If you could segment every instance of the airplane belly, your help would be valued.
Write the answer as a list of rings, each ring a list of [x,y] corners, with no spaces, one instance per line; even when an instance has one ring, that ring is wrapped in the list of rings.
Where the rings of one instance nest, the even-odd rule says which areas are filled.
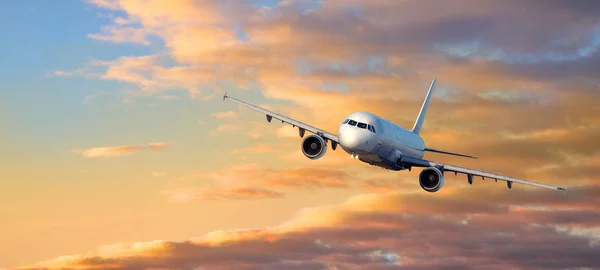
[[[398,170],[402,170],[406,168],[400,167],[396,164],[398,159],[402,156],[407,156],[412,157],[419,156],[420,151],[405,146],[391,141],[382,140],[377,142],[377,146],[373,149],[372,153],[378,157],[377,166],[379,166],[387,169]]]
[[[372,147],[369,151],[358,153],[358,159],[364,162],[368,163],[372,165],[379,165],[379,163],[383,162],[382,156],[380,152],[382,148],[380,144],[374,143]]]
[[[374,154],[367,154],[365,155],[359,155],[359,160],[372,164],[374,163],[378,163],[383,161],[378,155]]]
[[[415,158],[421,158],[423,155],[423,151],[418,150],[404,144],[393,141],[387,146],[392,150],[390,151],[397,150],[401,152],[403,156],[407,156]]]
[[[404,148],[402,152],[404,156],[407,156],[415,158],[421,158],[423,156],[423,152],[421,151],[416,150],[411,148]]]

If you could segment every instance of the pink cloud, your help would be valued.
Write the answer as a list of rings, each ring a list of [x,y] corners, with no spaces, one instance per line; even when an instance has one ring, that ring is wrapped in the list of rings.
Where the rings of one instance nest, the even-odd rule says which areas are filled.
[[[72,151],[78,153],[87,158],[117,157],[120,156],[129,155],[139,151],[150,150],[157,151],[162,149],[169,145],[169,143],[163,142],[158,142],[156,143],[149,143],[148,146],[117,146],[99,147],[95,147],[87,149],[76,149]]]

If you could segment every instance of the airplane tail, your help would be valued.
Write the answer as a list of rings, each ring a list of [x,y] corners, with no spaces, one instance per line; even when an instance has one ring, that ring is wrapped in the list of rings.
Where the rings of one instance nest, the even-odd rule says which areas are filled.
[[[418,116],[413,127],[412,132],[418,135],[421,131],[424,120],[431,96],[432,96],[436,81],[435,77],[431,84]],[[425,148],[424,151],[434,152],[436,153],[452,155],[471,158],[477,159],[477,157],[469,155],[440,150],[431,148]]]
[[[421,109],[413,127],[411,132],[412,132],[418,135],[420,133],[425,117],[429,102],[433,92],[433,90],[435,86],[436,79],[434,78],[432,82],[426,97],[422,105]]]

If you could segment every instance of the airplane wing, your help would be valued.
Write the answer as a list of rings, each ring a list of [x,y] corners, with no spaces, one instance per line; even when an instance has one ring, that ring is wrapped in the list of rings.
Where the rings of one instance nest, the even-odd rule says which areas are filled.
[[[511,188],[513,182],[539,187],[551,189],[558,190],[566,191],[566,188],[544,184],[530,181],[513,178],[485,172],[461,167],[434,162],[428,161],[426,160],[408,157],[402,157],[400,160],[401,163],[408,166],[423,167],[436,167],[444,172],[446,171],[465,174],[468,176],[468,180],[471,185],[474,177],[472,176],[477,176],[482,177],[482,179],[486,178],[503,181],[506,181],[509,188]]]
[[[262,108],[246,102],[237,99],[233,97],[227,96],[227,92],[223,97],[223,102],[226,99],[259,112],[265,114],[268,122],[271,122],[272,118],[274,118],[282,121],[282,123],[287,123],[299,128],[299,133],[300,137],[304,137],[304,130],[308,131],[312,133],[320,135],[327,139],[333,141],[332,146],[335,150],[336,145],[339,141],[338,136],[301,122],[268,110]]]
[[[431,148],[425,148],[424,151],[426,151],[438,153],[450,155],[452,155],[476,159],[478,158],[474,156],[457,153],[447,151],[439,150]]]

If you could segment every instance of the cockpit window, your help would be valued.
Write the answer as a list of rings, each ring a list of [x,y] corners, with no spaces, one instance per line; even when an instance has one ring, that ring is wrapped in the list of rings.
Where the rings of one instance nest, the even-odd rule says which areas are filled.
[[[370,125],[368,125],[367,129],[372,132],[375,133],[376,133],[374,126]]]
[[[359,128],[363,129],[367,129],[370,131],[374,133],[376,133],[374,126],[365,123],[354,121],[356,120],[349,119],[345,119],[343,123],[343,124],[347,124],[352,126],[356,126]]]

